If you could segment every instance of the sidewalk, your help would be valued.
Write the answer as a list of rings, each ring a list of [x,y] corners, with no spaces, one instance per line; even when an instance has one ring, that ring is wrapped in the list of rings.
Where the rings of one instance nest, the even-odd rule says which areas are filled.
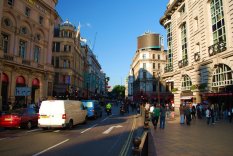
[[[196,119],[191,121],[191,126],[183,125],[179,124],[179,116],[174,120],[166,121],[165,129],[161,129],[157,128],[155,131],[151,123],[150,122],[149,145],[149,156],[233,156],[233,123],[229,123],[222,120],[218,122],[214,125],[207,125],[205,119],[200,120]]]

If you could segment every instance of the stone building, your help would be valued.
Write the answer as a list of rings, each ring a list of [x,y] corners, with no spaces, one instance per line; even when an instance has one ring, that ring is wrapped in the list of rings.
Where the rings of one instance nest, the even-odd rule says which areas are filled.
[[[42,99],[52,96],[53,88],[53,74],[54,70],[51,64],[52,52],[52,46],[54,22],[58,16],[55,9],[58,0],[39,0],[35,1],[31,0],[0,0],[0,17],[1,21],[0,28],[1,35],[0,46],[0,73],[1,77],[0,82],[0,110],[7,110],[10,103],[14,103],[17,108],[24,104],[33,103],[38,103]]]
[[[161,35],[149,32],[146,32],[146,33],[138,37],[138,46],[130,68],[131,72],[131,74],[133,77],[133,86],[130,87],[133,88],[133,100],[138,101],[142,100],[151,101],[157,101],[159,104],[161,100],[162,101],[164,102],[170,98],[166,93],[166,87],[164,86],[164,82],[160,79],[161,75],[164,71],[164,69],[166,62],[166,54],[164,50],[163,42],[163,38]],[[163,97],[160,95],[164,95]]]
[[[163,17],[161,17],[160,22],[167,30],[167,36],[168,48],[167,57],[168,61],[165,69],[165,73],[162,77],[167,84],[172,86],[171,91],[174,93],[175,105],[177,111],[180,104],[188,102],[194,103],[198,103],[202,102],[207,103],[218,103],[220,107],[223,104],[228,107],[232,104],[233,96],[233,81],[232,77],[233,59],[233,50],[232,46],[233,36],[232,37],[233,29],[233,24],[232,20],[233,16],[233,1],[229,0],[170,0]]]
[[[79,25],[77,31],[76,28],[72,23],[67,20],[65,22],[61,22],[56,25],[54,31],[53,47],[52,51],[53,51],[52,63],[54,67],[55,71],[54,82],[54,93],[53,95],[60,99],[79,99],[83,97],[84,87],[84,59],[85,61],[84,51],[81,50],[80,39],[80,27]]]

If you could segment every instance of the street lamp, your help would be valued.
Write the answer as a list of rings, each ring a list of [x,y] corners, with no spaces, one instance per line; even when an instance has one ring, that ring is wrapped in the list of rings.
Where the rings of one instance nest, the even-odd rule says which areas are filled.
[[[158,103],[160,106],[160,72],[158,72]]]

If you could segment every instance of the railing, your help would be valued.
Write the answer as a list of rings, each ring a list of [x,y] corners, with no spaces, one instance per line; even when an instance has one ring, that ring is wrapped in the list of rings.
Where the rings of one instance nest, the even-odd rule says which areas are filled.
[[[179,68],[180,68],[184,67],[188,65],[188,59],[183,59],[179,61],[178,64]]]
[[[14,59],[14,57],[8,54],[4,54],[4,59],[11,61],[15,60]]]
[[[165,73],[168,72],[172,72],[173,70],[173,66],[170,66],[166,65],[166,67],[164,69]]]
[[[208,47],[208,50],[209,56],[213,56],[226,50],[227,48],[226,47],[226,43],[223,41],[221,41]]]
[[[28,60],[24,60],[23,58],[22,63],[22,64],[29,65],[30,65],[30,61]]]

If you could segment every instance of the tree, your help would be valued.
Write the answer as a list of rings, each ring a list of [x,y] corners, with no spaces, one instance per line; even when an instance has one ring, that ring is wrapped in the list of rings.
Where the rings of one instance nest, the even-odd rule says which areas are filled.
[[[114,97],[112,98],[119,99],[124,99],[125,97],[125,86],[118,85],[114,86],[114,87],[111,93],[111,95]]]

